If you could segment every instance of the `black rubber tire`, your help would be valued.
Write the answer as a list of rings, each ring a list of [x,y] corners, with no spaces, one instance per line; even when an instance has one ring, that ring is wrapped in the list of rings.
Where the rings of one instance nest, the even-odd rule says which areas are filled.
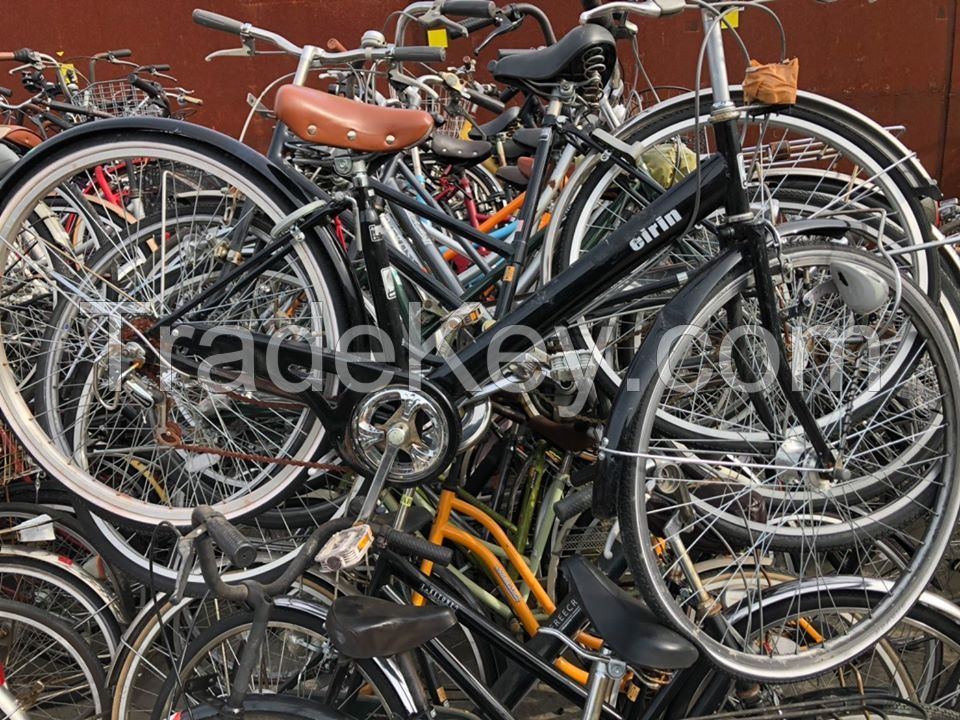
[[[699,646],[703,654],[724,671],[761,681],[784,681],[792,675],[801,679],[824,671],[844,661],[844,653],[838,651],[836,642],[827,650],[818,650],[807,655],[808,665],[804,667],[798,658],[789,669],[779,661],[761,669],[762,660],[754,654],[748,663],[747,655],[720,645],[710,638],[704,628],[694,628],[690,619],[682,620],[675,600],[660,593],[667,593],[649,540],[652,530],[642,507],[646,507],[646,482],[637,461],[629,460],[619,486],[618,509],[622,541],[634,580],[648,604],[670,626],[685,634]],[[946,541],[953,529],[960,490],[948,481],[940,491],[935,482],[928,483],[932,492],[936,493],[936,505],[925,530],[924,541],[914,558],[915,564],[901,575],[903,582],[897,584],[913,597],[933,575],[937,561],[930,547]],[[950,340],[932,305],[921,305],[922,292],[915,288],[912,292],[921,316],[912,320],[926,326],[928,345],[936,344],[932,358],[941,388],[947,388],[960,381],[947,369],[956,366],[956,357]],[[658,426],[659,418],[655,421],[659,398],[653,398],[659,377],[646,388],[641,388],[643,397],[621,450],[632,452],[647,445],[640,443],[645,426]],[[915,518],[917,510],[908,503],[902,507],[890,509],[889,515],[864,528],[877,536],[888,534],[894,515],[900,527]],[[803,540],[772,535],[766,551],[792,552],[801,547]],[[827,549],[836,541],[837,547],[852,546],[855,529],[844,526],[826,542],[817,537],[822,549]],[[946,427],[950,427],[960,392],[953,390],[951,401],[944,406]],[[890,624],[900,610],[890,601],[881,617]],[[947,448],[944,452],[948,465],[955,466],[958,458],[951,456],[952,436],[946,432]],[[857,644],[865,643],[866,630],[862,628],[856,632]],[[750,531],[742,528],[726,528],[749,539]],[[717,287],[717,291],[728,282],[733,282],[735,273],[731,272]],[[941,476],[952,477],[952,470],[947,466],[939,471]],[[911,285],[903,283],[905,294]],[[848,655],[853,646],[848,645],[845,650]],[[711,293],[707,303],[717,294]]]

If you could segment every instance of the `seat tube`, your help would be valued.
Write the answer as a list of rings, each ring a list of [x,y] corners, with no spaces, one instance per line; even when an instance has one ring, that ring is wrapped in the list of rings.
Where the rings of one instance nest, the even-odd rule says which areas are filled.
[[[555,126],[563,108],[562,98],[573,93],[572,86],[567,89],[563,82],[557,92],[552,96],[547,108],[535,155],[524,203],[520,211],[518,237],[515,241],[514,250],[506,266],[497,301],[495,317],[500,318],[511,309],[517,290],[518,273],[522,270],[525,264],[529,240],[537,229],[536,221],[540,190],[543,184],[553,140]]]

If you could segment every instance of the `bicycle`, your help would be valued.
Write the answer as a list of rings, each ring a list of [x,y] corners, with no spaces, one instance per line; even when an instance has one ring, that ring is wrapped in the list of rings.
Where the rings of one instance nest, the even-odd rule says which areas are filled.
[[[581,316],[590,301],[723,207],[722,253],[697,271],[661,313],[626,376],[627,392],[618,393],[605,433],[599,499],[621,492],[621,526],[633,573],[647,600],[724,669],[746,678],[792,680],[829,669],[859,654],[898,620],[930,576],[955,520],[960,493],[950,482],[957,459],[949,428],[957,411],[953,343],[923,292],[883,262],[837,241],[828,246],[766,247],[778,233],[750,210],[738,164],[737,110],[729,103],[718,20],[710,12],[704,16],[715,103],[712,119],[721,150],[532,297],[514,305],[513,283],[524,264],[525,236],[513,243],[498,297],[499,321],[458,352],[424,357],[422,379],[402,370],[411,351],[395,300],[397,285],[377,227],[376,199],[386,199],[480,243],[489,240],[369,178],[370,165],[426,137],[433,119],[424,113],[359,105],[293,85],[281,91],[277,114],[298,135],[355,151],[345,172],[354,180],[354,192],[337,198],[303,199],[304,178],[206,130],[161,120],[105,121],[53,140],[8,182],[0,226],[5,256],[37,199],[82,169],[125,154],[188,162],[225,187],[216,198],[244,221],[174,247],[146,236],[111,248],[79,279],[51,323],[43,377],[63,377],[69,404],[48,393],[40,424],[0,366],[2,408],[23,442],[45,469],[107,513],[145,526],[160,517],[184,525],[190,501],[206,495],[232,520],[254,514],[290,493],[313,459],[329,440],[377,491],[388,481],[407,486],[439,477],[461,448],[461,437],[481,437],[484,421],[466,431],[462,418],[504,387],[485,365],[495,341],[514,363],[507,376],[516,386],[541,366],[530,339],[500,331],[521,325],[543,333]],[[823,569],[818,552],[862,535],[861,543],[920,517],[924,543],[869,619],[819,647],[781,658],[762,655],[714,623],[716,602],[702,592],[684,538],[699,521],[713,545],[697,542],[697,552],[716,552],[717,543],[778,551],[800,548],[810,576]],[[727,428],[698,417],[699,407],[659,407],[672,389],[659,385],[657,351],[677,323],[689,320],[708,330],[738,326],[742,317],[754,321],[775,339],[774,352],[738,343],[737,368],[746,376],[763,377],[771,353],[780,370],[769,388],[730,395],[725,416],[747,425],[743,444],[722,446]],[[889,341],[876,367],[882,392],[870,393],[856,364],[867,343],[840,357],[856,378],[847,396],[816,384],[824,377],[820,354],[811,354],[805,376],[818,390],[809,399],[790,385],[782,313],[844,331],[840,318],[852,313]],[[364,302],[340,249],[322,239],[328,221],[348,208],[354,209],[374,315],[398,359],[392,363],[330,349]],[[193,414],[196,422],[229,412],[243,428],[250,412],[271,417],[269,457],[192,441],[168,412]],[[196,19],[218,29],[271,43],[300,58],[300,78],[319,62],[437,57],[437,52],[406,48],[328,54],[230,19],[199,12]],[[181,468],[210,470],[198,481],[162,495],[127,459],[131,440],[146,441]],[[902,417],[893,408],[904,388],[923,395],[928,410],[908,417],[923,454],[890,443],[887,426],[870,427],[871,415],[888,406],[887,423]],[[849,475],[836,462],[833,445],[848,442],[847,431],[866,423],[854,446],[884,462],[882,479]],[[98,425],[99,439],[67,437],[62,428],[74,417],[103,417],[126,393],[139,398],[138,426],[127,416]],[[675,509],[690,507],[675,468],[694,467],[695,513],[662,524],[642,494],[649,459],[656,499]],[[541,144],[547,147],[571,81],[580,77],[579,54],[553,78]],[[522,84],[542,71],[543,54],[531,53],[501,60],[501,75]],[[563,47],[591,53],[611,51],[612,42],[597,25],[586,25]],[[586,15],[632,11],[652,18],[683,7],[664,2],[608,5]],[[156,503],[119,494],[91,474],[90,458],[105,468]],[[237,354],[245,342],[255,350],[246,395],[228,388],[241,377]],[[666,365],[682,377],[684,354],[713,359],[685,338]],[[297,317],[311,342],[272,339],[264,331],[287,327]],[[694,436],[678,449],[675,436],[649,438],[657,418]],[[754,489],[769,502],[773,516],[759,520],[742,510]],[[460,308],[460,303],[418,271],[406,278]],[[327,382],[329,397],[311,390],[340,371],[373,388]],[[111,298],[130,300],[133,286],[146,293],[125,316]],[[163,358],[152,341],[164,332],[177,351]],[[192,254],[196,241],[222,243],[212,256]],[[138,260],[130,288],[121,281],[131,252]],[[918,368],[924,383],[905,386],[900,375]],[[542,181],[547,154],[537,154],[532,179]],[[796,313],[804,298],[812,298],[818,317]],[[846,238],[848,226],[825,222],[824,232]],[[281,373],[268,384],[267,357],[276,357]],[[223,257],[243,261],[232,268],[206,264]],[[234,356],[213,369],[203,362],[225,354]],[[107,352],[82,357],[93,341]],[[728,486],[718,500],[703,488]],[[107,310],[89,324],[88,308]],[[201,369],[213,371],[207,384],[197,379]],[[919,460],[918,476],[901,472]],[[760,474],[730,474],[730,465]],[[611,513],[610,502],[600,502],[596,511]],[[112,375],[106,358],[120,356]],[[228,331],[207,333],[218,322]],[[121,331],[110,339],[110,322]]]

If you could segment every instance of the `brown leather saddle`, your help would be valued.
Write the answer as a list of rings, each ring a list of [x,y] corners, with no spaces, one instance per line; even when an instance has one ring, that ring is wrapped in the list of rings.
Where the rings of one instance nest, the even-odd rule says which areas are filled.
[[[306,142],[362,152],[397,152],[417,145],[429,137],[435,125],[433,116],[424,111],[374,106],[303,86],[285,85],[278,90],[275,106],[276,115],[293,133]]]

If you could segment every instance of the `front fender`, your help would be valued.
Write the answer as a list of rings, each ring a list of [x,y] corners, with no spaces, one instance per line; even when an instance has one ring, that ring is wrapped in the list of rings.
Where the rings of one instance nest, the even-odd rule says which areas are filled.
[[[628,368],[613,403],[605,431],[603,446],[617,450],[626,450],[625,440],[651,384],[657,377],[661,343],[670,330],[690,323],[698,309],[727,274],[742,264],[746,267],[742,251],[731,248],[706,264],[667,304],[658,314],[652,328]],[[611,517],[616,513],[618,492],[621,482],[627,481],[628,459],[622,456],[601,452],[598,469],[593,486],[593,511],[596,516]]]
[[[225,155],[249,170],[249,176],[254,176],[268,184],[295,209],[316,198],[327,199],[326,195],[308,180],[291,169],[286,169],[257,151],[222,133],[197,125],[172,119],[136,117],[105,120],[83,124],[55,136],[29,151],[13,167],[0,183],[0,207],[4,207],[10,193],[44,164],[84,143],[127,140],[135,136],[159,135],[183,138],[190,143],[208,148],[211,155]],[[326,234],[318,234],[318,245],[329,259],[337,280],[342,285],[347,296],[347,308],[354,311],[363,307],[359,290],[351,273],[343,249]],[[352,311],[349,320],[357,323],[362,316]]]

